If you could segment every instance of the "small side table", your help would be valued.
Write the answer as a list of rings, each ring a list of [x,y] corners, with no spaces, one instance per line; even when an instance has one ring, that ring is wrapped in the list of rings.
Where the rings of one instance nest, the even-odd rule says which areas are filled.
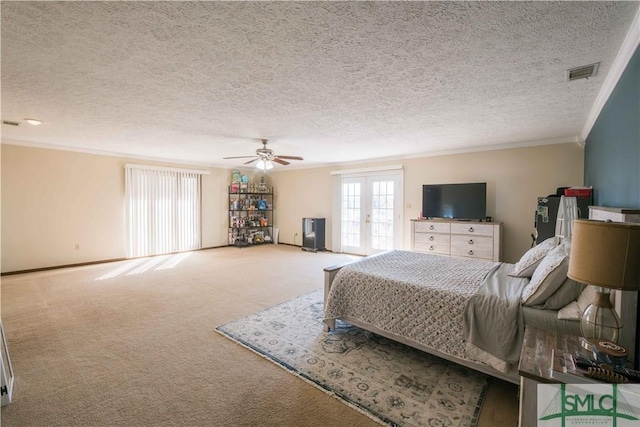
[[[548,330],[540,329],[526,325],[519,364],[520,386],[519,421],[519,427],[537,427],[537,385],[541,383],[561,383],[555,379],[551,377],[552,353],[554,349],[575,354],[584,353],[579,336],[567,335]]]
[[[3,406],[11,402],[13,387],[14,377],[9,355],[2,322],[0,320],[0,347],[1,345],[0,354],[0,393],[1,397],[0,401],[2,406]]]

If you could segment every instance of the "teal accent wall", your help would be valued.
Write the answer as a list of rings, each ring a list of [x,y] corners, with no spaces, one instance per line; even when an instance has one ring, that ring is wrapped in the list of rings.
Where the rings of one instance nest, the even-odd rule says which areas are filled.
[[[586,140],[585,153],[584,182],[586,186],[594,186],[594,205],[640,209],[640,47],[637,47],[633,56],[600,114]]]

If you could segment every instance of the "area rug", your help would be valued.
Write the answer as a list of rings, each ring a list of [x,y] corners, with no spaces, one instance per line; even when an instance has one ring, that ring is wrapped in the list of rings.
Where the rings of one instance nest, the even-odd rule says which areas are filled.
[[[468,427],[475,426],[489,382],[489,377],[458,365],[338,321],[334,332],[325,333],[322,328],[323,306],[323,293],[319,290],[215,328],[218,332],[268,359],[382,424],[397,426],[433,426]]]

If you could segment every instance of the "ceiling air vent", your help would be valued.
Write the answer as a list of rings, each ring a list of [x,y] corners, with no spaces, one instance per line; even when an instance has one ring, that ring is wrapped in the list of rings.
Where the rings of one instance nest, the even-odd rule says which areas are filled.
[[[19,122],[6,120],[2,120],[2,124],[14,126],[19,126],[20,124]]]
[[[599,63],[596,63],[588,65],[574,68],[567,70],[567,81],[571,81],[584,78],[587,79],[596,75],[599,67]]]

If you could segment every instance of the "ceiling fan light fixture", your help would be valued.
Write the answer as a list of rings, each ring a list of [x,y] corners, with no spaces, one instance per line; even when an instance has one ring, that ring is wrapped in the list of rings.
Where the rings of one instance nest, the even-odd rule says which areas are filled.
[[[262,170],[269,170],[273,168],[274,167],[272,162],[269,160],[259,159],[256,164],[256,168]]]
[[[264,147],[256,150],[255,155],[251,156],[241,156],[223,157],[223,159],[242,159],[251,158],[251,160],[244,162],[245,165],[256,162],[256,168],[265,172],[268,170],[273,169],[274,165],[273,164],[274,162],[284,166],[291,164],[288,160],[303,160],[303,158],[299,156],[279,155],[275,155],[273,151],[267,147],[268,140],[262,138],[260,141]]]

